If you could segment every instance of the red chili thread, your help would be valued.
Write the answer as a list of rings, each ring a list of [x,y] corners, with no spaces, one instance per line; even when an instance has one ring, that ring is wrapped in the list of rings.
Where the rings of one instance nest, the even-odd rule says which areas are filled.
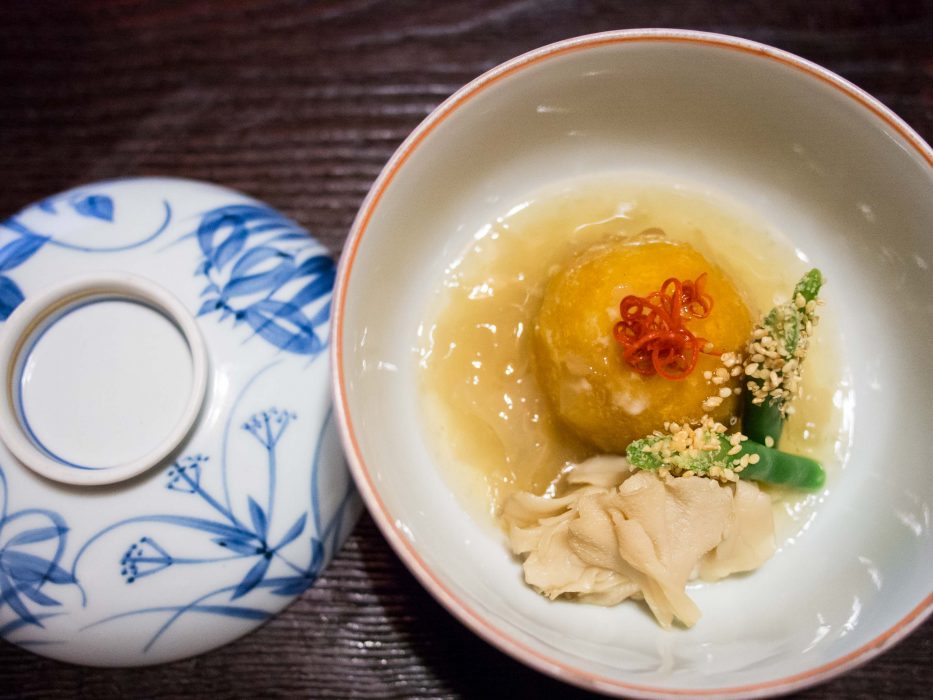
[[[712,355],[721,353],[707,347],[711,345],[706,339],[695,336],[685,325],[688,320],[707,318],[713,307],[713,298],[703,290],[708,275],[704,272],[695,281],[670,278],[664,281],[659,290],[645,297],[627,295],[620,303],[621,320],[613,327],[613,335],[623,348],[623,359],[638,372],[648,376],[656,374],[670,380],[681,381],[694,370],[701,352]]]

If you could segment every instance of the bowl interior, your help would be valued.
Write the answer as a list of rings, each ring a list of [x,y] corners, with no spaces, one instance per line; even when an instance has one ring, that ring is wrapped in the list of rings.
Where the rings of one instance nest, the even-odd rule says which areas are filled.
[[[408,142],[380,179],[360,218],[343,274],[343,306],[338,308],[338,392],[344,394],[351,459],[369,505],[409,565],[440,599],[484,636],[533,665],[575,682],[629,693],[736,689],[744,694],[793,685],[845,666],[853,654],[911,626],[902,622],[927,601],[933,576],[933,539],[929,533],[933,483],[926,475],[926,426],[930,423],[933,374],[925,368],[933,318],[933,239],[927,233],[933,217],[933,171],[921,150],[880,115],[822,76],[773,55],[712,40],[619,36],[615,40],[572,43],[520,62],[455,97]],[[637,604],[610,609],[546,601],[526,587],[500,533],[470,515],[436,464],[421,418],[414,348],[419,325],[429,320],[428,300],[449,262],[464,248],[478,228],[545,184],[602,171],[643,171],[706,189],[751,208],[791,240],[832,281],[825,293],[838,321],[855,398],[851,452],[806,531],[756,573],[691,590],[704,616],[692,630],[662,631]]]

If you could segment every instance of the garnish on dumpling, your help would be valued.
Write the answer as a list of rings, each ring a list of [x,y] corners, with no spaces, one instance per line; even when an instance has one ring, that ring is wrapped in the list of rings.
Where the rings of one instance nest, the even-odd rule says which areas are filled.
[[[605,451],[620,454],[633,440],[662,428],[665,422],[696,423],[705,413],[723,422],[736,413],[741,378],[736,376],[716,388],[717,406],[705,405],[712,388],[703,373],[717,370],[722,353],[742,351],[752,327],[751,315],[733,283],[690,245],[664,240],[618,239],[585,250],[551,278],[545,292],[535,327],[536,353],[540,378],[558,416],[582,438]]]
[[[554,499],[521,492],[508,499],[503,510],[513,552],[522,557],[526,583],[550,598],[563,597],[610,606],[628,598],[643,599],[662,627],[677,621],[690,628],[701,613],[683,589],[693,575],[712,580],[761,566],[775,551],[771,499],[752,482],[759,481],[812,490],[824,486],[825,472],[817,461],[777,450],[783,422],[793,411],[791,403],[800,392],[800,366],[806,354],[823,276],[814,269],[798,283],[789,302],[775,307],[753,329],[743,302],[727,279],[691,248],[682,244],[635,241],[601,245],[584,252],[550,280],[536,326],[540,373],[557,412],[580,436],[607,451],[627,455],[595,457],[572,468],[565,478],[566,493]],[[752,438],[725,425],[737,426],[741,382],[746,382],[745,421]],[[617,316],[610,313],[619,296]],[[664,274],[658,287],[651,283]]]

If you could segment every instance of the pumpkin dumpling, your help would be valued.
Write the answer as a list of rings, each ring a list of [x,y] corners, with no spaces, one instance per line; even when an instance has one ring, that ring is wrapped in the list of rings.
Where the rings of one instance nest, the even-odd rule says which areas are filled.
[[[730,395],[714,408],[703,402],[726,388],[736,387],[741,378],[731,378],[724,384],[711,384],[703,373],[723,367],[718,353],[741,351],[753,327],[749,311],[730,279],[689,245],[662,239],[618,239],[589,247],[552,276],[547,286],[535,324],[535,346],[540,380],[559,417],[583,439],[606,451],[622,454],[629,443],[663,427],[665,421],[696,422],[706,413],[726,424],[738,401]],[[643,365],[639,369],[625,360],[623,347],[613,333],[621,319],[620,302],[630,295],[645,298],[657,293],[670,278],[692,284],[703,275],[702,293],[713,302],[707,316],[683,318],[683,327],[696,337],[712,344],[703,346],[716,354],[699,353],[694,369],[680,379],[668,379]]]

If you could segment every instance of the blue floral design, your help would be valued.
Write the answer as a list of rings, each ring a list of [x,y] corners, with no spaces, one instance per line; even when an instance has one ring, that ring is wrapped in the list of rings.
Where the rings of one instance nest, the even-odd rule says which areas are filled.
[[[28,260],[47,244],[81,252],[94,252],[98,253],[119,252],[144,245],[160,235],[167,227],[171,219],[171,208],[168,202],[163,202],[165,212],[163,220],[157,228],[142,240],[117,246],[99,248],[77,245],[58,240],[52,235],[39,232],[24,224],[22,219],[31,213],[38,212],[53,216],[74,215],[107,223],[114,223],[115,206],[112,196],[78,190],[68,192],[46,199],[23,210],[20,214],[0,223],[0,322],[7,320],[9,316],[24,299],[25,295],[8,273]]]
[[[0,627],[0,636],[6,636],[25,626],[43,627],[43,620],[55,616],[55,612],[35,612],[33,608],[47,609],[59,607],[60,603],[47,592],[46,587],[75,584],[74,575],[60,566],[61,558],[65,548],[68,529],[60,515],[51,511],[33,508],[10,513],[8,509],[8,491],[5,472],[0,467],[0,610],[8,606],[15,615],[13,620]]]
[[[7,222],[4,226],[16,232],[17,236],[0,248],[0,321],[5,321],[13,311],[24,299],[24,295],[18,286],[6,273],[22,264],[38,251],[49,239],[45,236],[38,235],[26,229],[12,226]]]
[[[145,646],[145,652],[185,614],[197,613],[263,621],[274,612],[237,602],[256,589],[266,590],[274,595],[291,597],[299,594],[315,582],[326,557],[326,549],[335,550],[340,540],[340,529],[346,507],[351,500],[353,491],[349,484],[337,511],[325,526],[321,521],[318,492],[318,472],[325,429],[330,425],[331,415],[325,420],[318,438],[318,450],[312,466],[311,524],[307,510],[290,523],[281,536],[270,540],[275,518],[275,490],[278,446],[297,417],[292,412],[271,408],[254,414],[239,427],[263,448],[266,458],[267,491],[263,501],[246,494],[244,506],[249,519],[236,515],[227,489],[225,455],[220,459],[224,494],[220,496],[204,486],[203,478],[211,463],[209,456],[201,454],[187,456],[175,462],[165,473],[165,488],[184,497],[196,497],[208,512],[205,517],[159,514],[132,517],[105,528],[89,539],[76,554],[72,571],[73,576],[84,553],[103,536],[131,524],[169,525],[184,528],[217,548],[216,554],[208,557],[190,558],[176,556],[151,533],[130,543],[118,563],[120,574],[127,585],[185,566],[242,560],[249,560],[252,564],[239,580],[200,596],[189,603],[146,608],[117,614],[87,625],[91,627],[127,617],[148,614],[163,614],[167,617]],[[307,537],[306,564],[296,563],[295,558],[302,550],[298,543],[310,525],[315,533]]]
[[[240,405],[251,384],[274,364],[267,366],[243,387],[230,410],[219,455],[192,453],[177,460],[164,472],[162,484],[148,485],[169,490],[180,506],[139,514],[101,528],[78,549],[69,566],[63,563],[69,529],[60,514],[40,508],[8,513],[6,476],[0,471],[0,638],[28,629],[46,629],[37,641],[16,633],[16,644],[51,644],[47,620],[61,614],[78,596],[88,608],[89,577],[78,569],[84,554],[113,532],[97,551],[113,562],[112,581],[139,590],[143,597],[183,594],[194,599],[168,599],[158,606],[127,610],[97,621],[92,613],[86,629],[125,617],[152,616],[159,618],[145,647],[147,651],[182,618],[196,613],[257,622],[269,618],[286,601],[313,585],[329,553],[335,552],[354,499],[349,480],[335,511],[327,498],[328,518],[322,517],[318,483],[325,433],[332,426],[330,413],[322,424],[311,469],[310,503],[275,506],[277,471],[283,441],[291,440],[296,413],[277,407],[240,414]],[[301,227],[269,207],[242,202],[196,214],[185,242],[186,255],[200,256],[195,274],[206,281],[197,315],[232,320],[234,327],[244,327],[279,351],[312,359],[325,350],[335,267],[333,259]],[[146,246],[166,231],[174,219],[169,201],[156,199],[143,221],[135,221],[129,241],[125,224],[129,211],[117,188],[93,185],[50,197],[0,223],[0,325],[32,291],[16,284],[17,270],[46,246],[84,253],[116,253]],[[185,570],[217,564],[215,589],[195,595],[176,585]],[[228,478],[227,453],[232,436],[249,444],[259,463],[234,463],[236,469],[255,469],[247,479]],[[186,537],[173,537],[169,528],[182,528]],[[100,243],[89,246],[88,230]],[[233,454],[244,455],[238,443]]]
[[[70,206],[73,211],[82,216],[95,218],[113,223],[114,206],[112,197],[102,194],[92,194],[74,193],[65,197],[65,203]],[[54,214],[58,213],[56,206],[59,202],[59,196],[40,201],[36,206],[47,213]]]
[[[136,580],[156,573],[170,566],[175,562],[171,555],[155,541],[148,537],[142,537],[139,542],[131,545],[120,561],[121,573],[127,583],[132,583]]]
[[[205,298],[199,310],[199,316],[220,311],[221,319],[232,317],[235,324],[244,323],[257,335],[281,350],[297,354],[315,356],[325,348],[326,342],[322,335],[330,316],[330,297],[335,275],[334,262],[308,234],[295,223],[268,207],[250,204],[238,204],[220,207],[205,213],[194,235],[205,259],[195,271],[209,281],[202,293]]]

